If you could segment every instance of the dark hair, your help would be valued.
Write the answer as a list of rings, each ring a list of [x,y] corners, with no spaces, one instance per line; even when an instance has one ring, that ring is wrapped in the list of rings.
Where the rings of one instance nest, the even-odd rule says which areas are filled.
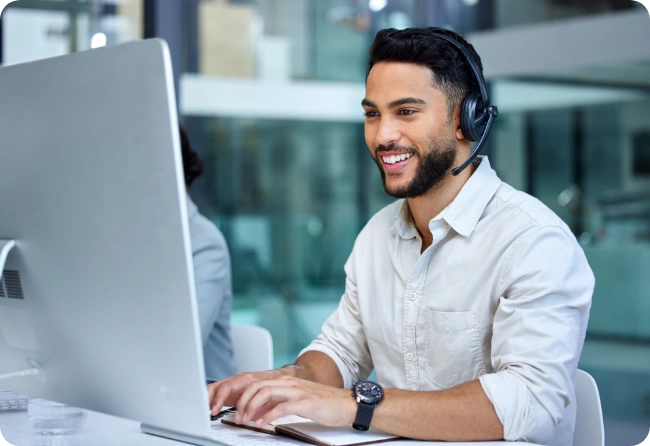
[[[183,127],[179,125],[179,130],[181,145],[184,174],[185,183],[187,187],[191,186],[192,182],[202,174],[204,166],[202,159],[199,156],[191,147],[187,134]]]
[[[461,103],[467,94],[471,92],[480,93],[478,81],[472,71],[464,55],[452,44],[435,34],[444,34],[456,40],[465,46],[482,72],[482,65],[480,57],[476,52],[473,46],[455,32],[435,27],[411,28],[399,30],[393,28],[380,30],[377,34],[370,48],[370,56],[367,74],[375,64],[383,61],[390,62],[406,62],[426,66],[432,71],[434,87],[441,89],[446,96],[449,113],[451,117],[456,106]]]

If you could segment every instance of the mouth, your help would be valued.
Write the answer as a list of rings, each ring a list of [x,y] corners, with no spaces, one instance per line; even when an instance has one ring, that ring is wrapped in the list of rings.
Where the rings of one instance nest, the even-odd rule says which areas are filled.
[[[404,167],[408,164],[414,153],[408,152],[383,152],[376,155],[382,160],[382,164],[384,169],[387,173],[392,173],[400,171]]]

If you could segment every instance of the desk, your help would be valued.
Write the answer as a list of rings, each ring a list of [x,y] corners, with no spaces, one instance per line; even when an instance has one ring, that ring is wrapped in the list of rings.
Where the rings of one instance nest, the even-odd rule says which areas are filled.
[[[183,443],[142,433],[139,427],[140,423],[88,410],[88,417],[82,431],[76,435],[64,436],[44,436],[36,435],[31,426],[26,411],[18,412],[0,413],[0,430],[4,438],[11,444],[17,446],[109,446],[179,446]],[[452,443],[457,446],[533,445],[529,443],[517,443],[498,441],[500,442],[474,442]],[[404,440],[390,442],[384,444],[392,446],[449,445],[447,442],[420,442]],[[272,440],[304,446],[308,444],[282,436],[275,436],[260,434],[268,446]],[[236,432],[249,433],[253,431],[226,426],[216,421],[214,427],[220,429],[226,429]]]
[[[119,445],[130,446],[140,445],[145,446],[181,446],[178,442],[145,434],[140,429],[140,423],[133,421],[87,410],[88,416],[81,432],[75,435],[59,436],[37,436],[31,425],[26,411],[21,412],[10,412],[6,413],[0,412],[0,429],[4,438],[12,445],[19,446],[111,446]]]

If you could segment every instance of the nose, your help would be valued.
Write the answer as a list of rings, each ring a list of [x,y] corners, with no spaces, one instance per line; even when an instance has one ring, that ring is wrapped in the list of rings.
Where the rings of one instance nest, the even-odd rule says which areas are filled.
[[[394,120],[389,117],[381,117],[381,118],[377,125],[377,129],[375,137],[375,141],[376,145],[380,145],[387,146],[393,143],[397,143],[399,140],[401,135],[399,130],[398,123]]]

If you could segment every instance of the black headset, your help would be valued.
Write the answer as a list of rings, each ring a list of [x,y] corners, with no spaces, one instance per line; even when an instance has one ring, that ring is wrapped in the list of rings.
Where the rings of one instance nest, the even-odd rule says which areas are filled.
[[[498,111],[497,107],[489,104],[489,98],[485,81],[481,71],[476,62],[465,46],[458,41],[442,33],[433,33],[437,36],[447,41],[453,45],[463,54],[467,61],[479,84],[480,94],[476,93],[469,93],[463,100],[461,104],[460,117],[460,126],[465,138],[472,142],[479,141],[476,147],[468,159],[459,166],[452,170],[452,174],[455,176],[461,172],[476,158],[483,146],[489,133],[494,120],[498,115]]]

